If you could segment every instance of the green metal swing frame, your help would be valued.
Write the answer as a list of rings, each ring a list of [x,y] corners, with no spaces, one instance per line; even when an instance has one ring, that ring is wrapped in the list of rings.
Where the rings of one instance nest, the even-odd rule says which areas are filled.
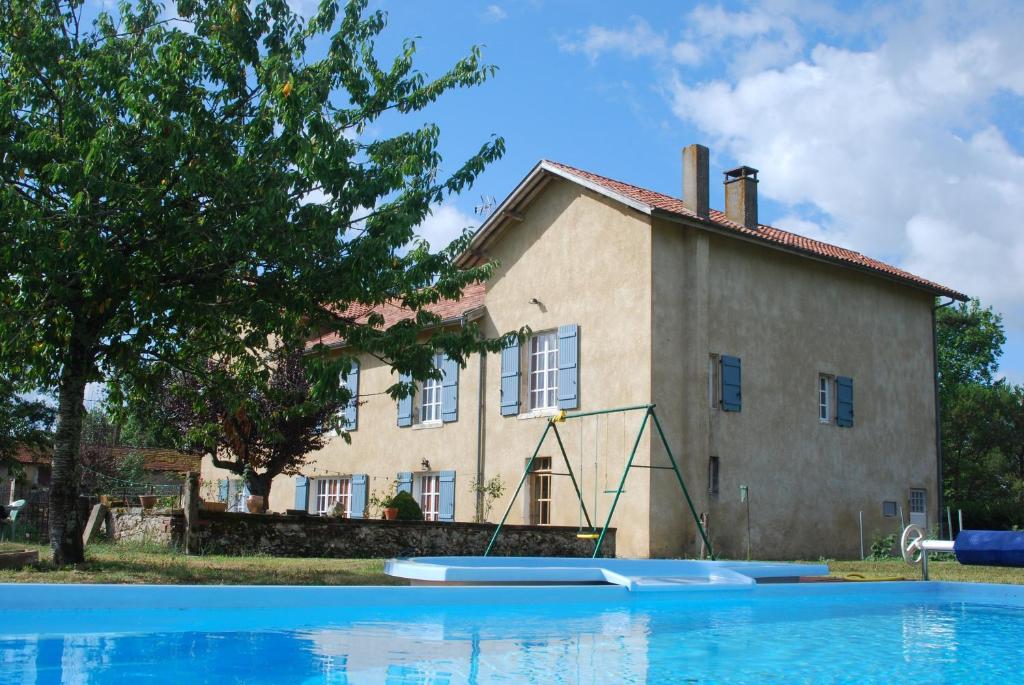
[[[521,479],[484,553],[485,557],[490,555],[513,507],[527,479],[532,471],[533,465],[549,433],[553,432],[567,470],[566,474],[551,474],[569,476],[588,527],[593,531],[593,526],[559,431],[557,424],[570,420],[591,416],[638,411],[644,412],[631,452],[625,465],[609,511],[600,533],[596,540],[592,558],[598,557],[630,470],[636,468],[663,470],[672,470],[675,474],[695,523],[711,559],[715,559],[711,543],[697,513],[662,427],[656,413],[654,404],[645,404],[594,411],[571,413],[562,412],[548,419],[544,430],[526,466]],[[650,423],[654,425],[672,466],[638,465],[633,463],[644,431]]]

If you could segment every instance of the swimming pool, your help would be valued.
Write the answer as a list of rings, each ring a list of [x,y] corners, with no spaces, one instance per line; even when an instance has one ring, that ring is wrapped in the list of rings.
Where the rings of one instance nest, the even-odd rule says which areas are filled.
[[[973,685],[1019,683],[1024,662],[1024,587],[930,582],[770,585],[710,592],[636,593],[617,585],[558,587],[412,587],[358,588],[77,586],[0,585],[0,683],[452,683],[766,683],[818,683],[969,682]]]

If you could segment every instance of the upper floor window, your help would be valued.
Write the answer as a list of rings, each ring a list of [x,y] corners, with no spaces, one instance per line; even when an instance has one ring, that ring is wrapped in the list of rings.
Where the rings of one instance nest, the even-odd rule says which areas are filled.
[[[553,331],[536,335],[530,340],[529,357],[529,377],[530,409],[557,408],[558,350],[557,334]]]
[[[317,479],[316,504],[316,513],[323,515],[328,514],[337,509],[341,512],[343,517],[348,518],[351,512],[351,479],[347,477]]]
[[[830,376],[822,374],[818,380],[818,396],[819,418],[821,423],[830,423],[832,419],[832,380]]]
[[[434,423],[442,421],[442,379],[427,379],[422,383],[419,419],[420,423]],[[439,370],[443,368],[444,354],[437,354],[434,358],[434,367]]]

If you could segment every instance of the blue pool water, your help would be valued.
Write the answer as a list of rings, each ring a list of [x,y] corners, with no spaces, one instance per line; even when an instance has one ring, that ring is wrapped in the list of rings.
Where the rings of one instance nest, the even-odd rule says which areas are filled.
[[[1024,679],[1024,587],[934,583],[763,585],[750,590],[715,593],[661,593],[642,597],[615,586],[543,588],[221,588],[0,586],[0,683],[594,683],[959,683],[1007,685]]]

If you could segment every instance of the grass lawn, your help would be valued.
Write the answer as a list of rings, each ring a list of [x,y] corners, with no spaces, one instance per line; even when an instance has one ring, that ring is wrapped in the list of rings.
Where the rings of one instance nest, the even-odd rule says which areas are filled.
[[[49,567],[50,552],[48,547],[33,545],[17,545],[18,549],[39,549],[41,563],[37,566],[14,570],[0,569],[0,583],[121,583],[144,584],[240,584],[263,585],[406,585],[406,581],[383,574],[383,560],[298,558],[203,556],[187,556],[156,546],[94,544],[87,547],[85,564],[76,568],[54,569]],[[14,549],[12,545],[3,544],[0,549]]]
[[[1024,568],[1013,568],[966,566],[952,561],[929,561],[929,578],[935,581],[950,581],[1024,584]],[[831,576],[844,577],[850,574],[859,574],[868,579],[881,579],[904,578],[910,580],[921,580],[921,567],[910,567],[901,558],[883,561],[828,561]]]
[[[383,574],[383,560],[297,558],[202,556],[187,556],[156,546],[94,544],[87,547],[87,562],[80,567],[55,570],[47,565],[50,555],[48,547],[18,544],[17,549],[39,549],[41,562],[38,566],[15,570],[0,570],[0,582],[75,583],[227,584],[336,585],[403,585],[407,582]],[[930,576],[934,580],[1024,584],[1024,569],[962,566],[954,561],[931,561]],[[831,575],[841,578],[857,573],[867,579],[920,579],[920,569],[908,566],[900,559],[883,561],[828,561]],[[9,544],[0,544],[0,550],[16,548]]]

